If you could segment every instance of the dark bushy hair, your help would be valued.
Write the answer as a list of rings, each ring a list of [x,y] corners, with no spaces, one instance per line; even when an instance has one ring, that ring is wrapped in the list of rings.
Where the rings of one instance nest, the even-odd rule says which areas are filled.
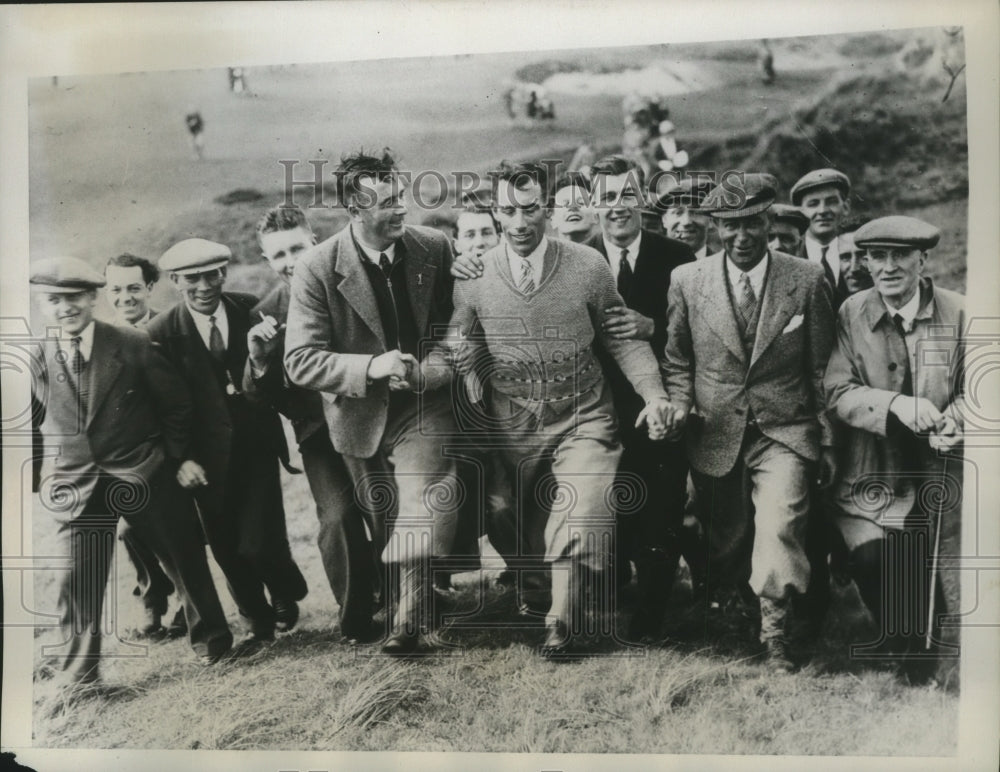
[[[522,189],[532,182],[538,184],[542,189],[544,198],[547,200],[549,194],[548,179],[549,175],[548,168],[545,164],[533,162],[513,163],[503,159],[498,167],[489,173],[491,180],[491,189],[494,199],[500,182],[510,180],[517,189]]]
[[[642,188],[645,184],[644,173],[643,169],[634,161],[619,155],[610,155],[599,160],[591,166],[591,181],[595,180],[599,175],[617,176],[632,171],[636,172],[638,185]]]
[[[390,149],[386,147],[382,149],[380,156],[367,152],[363,149],[341,157],[340,163],[335,173],[336,179],[336,189],[340,205],[346,208],[350,203],[363,189],[360,183],[361,178],[372,177],[377,182],[382,182],[396,174],[398,170]]]
[[[262,234],[292,230],[300,226],[311,233],[311,229],[301,208],[294,205],[280,205],[271,208],[261,217],[256,226],[256,234],[259,245]]]
[[[128,253],[124,253],[115,257],[109,259],[107,265],[115,265],[121,267],[140,267],[144,283],[149,284],[155,283],[160,278],[160,272],[156,265],[144,258]]]
[[[558,191],[566,187],[573,186],[581,188],[589,193],[591,190],[591,182],[588,176],[578,171],[572,171],[561,175],[557,180],[553,188],[553,194]]]

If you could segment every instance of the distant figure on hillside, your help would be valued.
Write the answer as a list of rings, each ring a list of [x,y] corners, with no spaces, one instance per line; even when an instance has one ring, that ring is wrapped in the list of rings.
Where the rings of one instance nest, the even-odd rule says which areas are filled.
[[[243,68],[239,67],[230,67],[228,71],[229,87],[231,92],[235,94],[243,94],[246,90],[246,82]]]
[[[204,120],[195,106],[189,107],[185,116],[185,122],[191,137],[192,148],[196,158],[200,161],[203,157],[204,141]]]
[[[770,85],[774,83],[776,76],[773,63],[773,55],[767,39],[762,39],[759,47],[757,60],[760,70],[762,82],[766,85]]]
[[[658,127],[658,133],[651,143],[647,152],[650,152],[652,163],[662,171],[670,171],[683,168],[688,164],[688,156],[687,152],[678,148],[675,135],[675,125],[669,120],[662,120]]]

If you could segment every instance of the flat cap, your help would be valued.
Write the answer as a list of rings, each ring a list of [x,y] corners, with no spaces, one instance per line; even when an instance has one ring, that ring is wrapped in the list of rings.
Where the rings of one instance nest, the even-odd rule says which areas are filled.
[[[859,248],[868,248],[874,246],[906,246],[924,250],[932,248],[937,245],[940,239],[940,230],[935,226],[913,217],[895,215],[875,219],[863,225],[854,232],[854,244]]]
[[[704,200],[709,194],[714,186],[712,180],[706,176],[686,176],[679,180],[671,175],[663,175],[657,182],[657,187],[655,203],[656,208],[663,211],[672,206],[680,205],[700,208]]]
[[[190,238],[179,242],[168,249],[157,262],[160,270],[182,274],[199,273],[226,265],[232,257],[231,250],[227,246],[203,239],[197,238]]]
[[[36,291],[54,293],[71,294],[104,286],[107,282],[100,273],[84,261],[74,257],[45,258],[32,264],[29,282]]]
[[[811,189],[831,185],[837,187],[845,198],[849,195],[851,188],[850,180],[846,175],[836,169],[825,168],[811,171],[799,179],[792,187],[790,193],[790,198],[793,205],[799,206],[805,193]]]
[[[791,223],[803,234],[809,227],[809,218],[797,207],[785,204],[776,203],[771,207],[772,217],[775,221],[781,221]]]
[[[729,175],[724,182],[714,188],[704,201],[701,208],[716,218],[728,219],[752,216],[768,210],[776,199],[777,182],[773,175],[762,173],[748,173],[741,176]]]

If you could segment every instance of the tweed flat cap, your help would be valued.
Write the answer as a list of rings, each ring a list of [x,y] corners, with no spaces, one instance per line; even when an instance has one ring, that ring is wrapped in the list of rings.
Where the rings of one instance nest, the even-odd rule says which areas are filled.
[[[713,189],[704,201],[701,208],[716,218],[728,219],[752,216],[768,210],[775,201],[776,197],[777,182],[773,175],[762,173],[748,173],[741,176],[733,175],[726,177],[725,181]]]
[[[34,290],[42,292],[70,294],[105,286],[106,281],[100,273],[84,261],[74,257],[45,258],[32,264],[29,282]]]
[[[797,207],[785,204],[775,203],[771,208],[772,218],[776,221],[782,221],[792,223],[802,234],[809,228],[809,218]]]
[[[801,204],[802,199],[807,191],[818,187],[830,185],[837,187],[845,198],[850,194],[851,184],[849,178],[840,171],[829,168],[825,168],[811,171],[799,179],[791,188],[790,197],[792,204],[797,206]]]
[[[226,265],[230,260],[232,255],[231,250],[227,246],[203,239],[197,238],[191,238],[179,242],[168,249],[157,262],[160,270],[182,274],[199,273]]]
[[[695,177],[687,176],[679,180],[670,175],[664,175],[662,184],[657,184],[655,207],[661,211],[665,210],[670,207],[680,205],[700,208],[705,199],[713,189],[713,183],[711,178],[699,176]]]
[[[937,245],[940,239],[940,230],[935,226],[913,217],[895,215],[875,219],[858,228],[854,235],[855,245],[859,248],[868,248],[874,246],[906,246],[924,250],[932,248]]]

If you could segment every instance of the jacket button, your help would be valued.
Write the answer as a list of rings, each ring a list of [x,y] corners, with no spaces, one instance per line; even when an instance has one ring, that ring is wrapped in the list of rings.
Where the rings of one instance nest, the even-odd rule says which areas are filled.
[[[897,369],[897,365],[895,362],[891,362],[888,366],[888,370],[890,371],[894,371]]]

